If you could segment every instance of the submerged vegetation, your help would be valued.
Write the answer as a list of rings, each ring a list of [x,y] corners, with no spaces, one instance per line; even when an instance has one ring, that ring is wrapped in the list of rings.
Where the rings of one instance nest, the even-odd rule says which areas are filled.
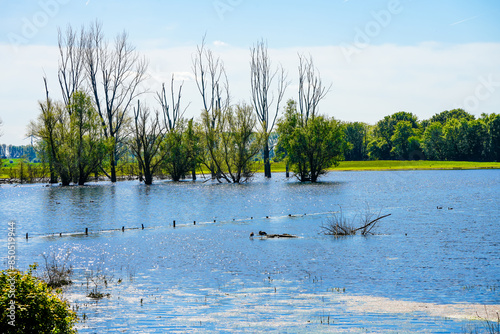
[[[366,236],[374,233],[373,231],[379,221],[391,215],[389,214],[381,215],[381,211],[377,214],[371,211],[369,207],[367,206],[364,212],[356,215],[350,219],[345,215],[342,209],[332,215],[327,222],[320,226],[320,233],[326,235],[332,235],[337,237],[342,236],[354,236],[358,231],[361,235]],[[359,225],[354,225],[359,221]]]
[[[44,264],[42,278],[46,283],[48,287],[54,288],[58,288],[72,283],[71,277],[73,270],[70,264],[68,263],[70,254],[68,251],[64,256],[59,256],[54,253],[48,254],[41,254],[44,260]]]

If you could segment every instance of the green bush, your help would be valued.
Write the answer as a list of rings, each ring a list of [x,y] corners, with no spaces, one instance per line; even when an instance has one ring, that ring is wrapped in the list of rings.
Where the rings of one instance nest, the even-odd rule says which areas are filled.
[[[69,304],[61,299],[61,290],[53,290],[48,287],[46,283],[33,276],[32,272],[36,269],[36,264],[31,266],[25,273],[17,270],[5,270],[0,272],[0,333],[77,333],[73,326],[77,321],[77,316],[70,308]]]

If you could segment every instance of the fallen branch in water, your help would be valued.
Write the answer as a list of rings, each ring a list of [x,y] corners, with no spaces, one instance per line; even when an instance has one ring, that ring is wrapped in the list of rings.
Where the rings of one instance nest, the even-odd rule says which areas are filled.
[[[366,211],[365,211],[363,219],[364,223],[361,227],[355,228],[351,222],[355,220],[353,218],[350,223],[343,213],[342,207],[339,212],[334,214],[327,223],[320,226],[321,230],[320,234],[321,233],[326,235],[343,236],[355,235],[359,230],[364,237],[369,234],[373,234],[372,230],[380,220],[387,217],[392,214],[380,215],[380,213],[375,217],[375,214],[370,211],[368,206]]]
[[[264,237],[268,238],[297,238],[297,236],[285,233],[286,234],[269,234]]]
[[[353,229],[354,234],[359,230],[363,231],[360,233],[363,235],[365,235],[370,234],[372,229],[375,227],[376,223],[377,222],[382,219],[391,215],[392,214],[388,214],[386,215],[377,217],[377,218],[371,221],[365,225],[361,227],[354,230]]]

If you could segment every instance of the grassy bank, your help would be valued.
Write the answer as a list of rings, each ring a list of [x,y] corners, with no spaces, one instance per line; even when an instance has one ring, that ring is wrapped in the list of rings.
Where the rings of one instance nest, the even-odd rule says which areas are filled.
[[[500,169],[500,162],[478,162],[456,161],[405,161],[383,160],[376,160],[374,161],[342,161],[337,167],[329,169],[332,171],[363,171],[398,170],[419,170],[442,169],[458,170],[463,169]],[[271,168],[273,172],[285,172],[285,165],[282,161],[278,163],[273,163]],[[259,172],[263,172],[263,165],[259,171]]]
[[[473,169],[500,169],[500,162],[478,162],[456,161],[409,161],[377,160],[375,161],[343,161],[337,167],[329,169],[332,171],[373,171],[396,170],[428,170],[435,169],[450,170]],[[0,179],[6,179],[19,178],[19,164],[21,159],[12,159],[13,163],[5,160],[3,164],[8,166],[0,169]],[[118,176],[126,176],[133,172],[130,164],[126,164],[118,167],[117,172]],[[284,162],[272,163],[272,172],[285,172],[286,167]],[[258,173],[264,173],[264,164],[258,163]],[[41,164],[29,164],[35,170],[40,168]],[[204,169],[202,173],[209,174],[208,170]],[[26,173],[26,165],[24,173]]]

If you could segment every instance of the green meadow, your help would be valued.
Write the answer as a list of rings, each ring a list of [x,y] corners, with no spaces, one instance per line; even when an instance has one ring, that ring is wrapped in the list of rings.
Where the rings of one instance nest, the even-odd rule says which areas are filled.
[[[333,171],[371,171],[404,170],[428,170],[437,169],[450,170],[473,169],[500,169],[500,162],[481,162],[459,161],[428,161],[424,160],[418,161],[379,160],[378,160],[373,160],[369,161],[342,161],[337,167],[333,167],[328,170]],[[9,179],[13,175],[12,170],[20,168],[20,163],[21,159],[4,159],[0,171],[0,179]],[[273,162],[271,165],[272,172],[286,172],[286,167],[284,162]],[[258,163],[257,173],[264,173],[264,167],[263,163]],[[126,175],[121,168],[117,169],[119,177]],[[207,175],[209,172],[203,168],[197,172]],[[34,163],[30,163],[31,167],[37,168],[40,164]],[[131,168],[124,168],[127,170]]]
[[[480,162],[458,161],[427,161],[423,160],[419,161],[378,160],[373,160],[371,161],[343,161],[336,167],[330,168],[331,171],[363,171],[398,170],[419,170],[442,169],[496,169],[500,168],[500,162]],[[286,168],[283,162],[273,163],[271,167],[273,172],[284,172]],[[263,165],[259,171],[259,172],[263,172]]]

